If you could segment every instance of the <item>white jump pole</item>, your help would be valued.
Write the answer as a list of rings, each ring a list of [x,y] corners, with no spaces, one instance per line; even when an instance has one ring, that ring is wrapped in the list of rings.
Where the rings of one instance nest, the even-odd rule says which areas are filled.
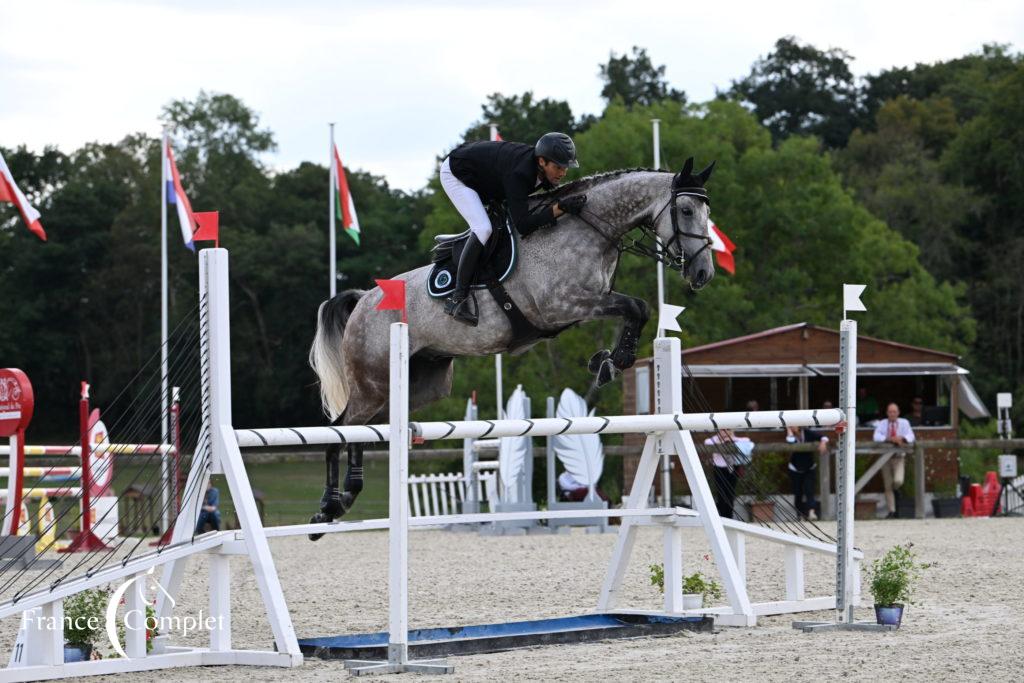
[[[389,447],[389,636],[387,661],[348,660],[344,667],[356,675],[412,672],[441,674],[454,672],[454,668],[440,660],[410,661],[408,655],[408,541],[409,517],[408,465],[411,436],[408,411],[409,379],[408,324],[392,323],[390,331],[390,391],[389,422],[391,427]]]
[[[841,624],[854,624],[855,593],[859,592],[856,584],[859,579],[853,560],[854,538],[855,488],[856,408],[857,324],[855,320],[843,319],[840,329],[840,408],[844,413],[847,427],[841,436],[837,477],[839,488],[837,492],[837,573],[836,606]]]
[[[799,410],[708,413],[677,413],[566,418],[551,418],[459,421],[445,422],[411,422],[410,427],[416,437],[429,441],[449,439],[474,439],[529,436],[540,437],[553,435],[645,433],[683,430],[703,432],[713,432],[722,429],[779,429],[787,426],[830,427],[844,420],[843,412],[837,408]],[[390,427],[386,424],[360,426],[241,429],[235,432],[240,448],[255,448],[273,446],[326,445],[344,443],[383,443],[389,440]]]
[[[671,473],[672,459],[671,454],[666,452],[662,455],[661,474],[662,507],[671,507]],[[656,262],[657,276],[657,297],[658,309],[656,316],[658,327],[655,338],[663,338],[664,330],[661,326],[661,309],[665,299],[664,274],[664,265],[660,259]],[[660,119],[651,119],[654,168],[660,171]],[[656,247],[660,257],[662,248],[660,240],[656,240]]]
[[[495,356],[496,401],[496,418],[501,420],[504,416],[503,379],[503,361],[502,354],[498,352]],[[494,123],[489,123],[489,137],[490,141],[499,141],[498,125]]]

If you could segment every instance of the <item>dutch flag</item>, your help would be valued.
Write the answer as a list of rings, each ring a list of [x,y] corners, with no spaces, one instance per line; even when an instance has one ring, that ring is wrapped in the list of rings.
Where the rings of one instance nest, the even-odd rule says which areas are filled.
[[[176,206],[183,240],[186,247],[194,252],[195,250],[193,236],[197,228],[196,220],[189,201],[184,191],[171,147],[168,143],[165,148],[164,162],[165,166],[165,175],[167,182],[166,194],[168,202]]]

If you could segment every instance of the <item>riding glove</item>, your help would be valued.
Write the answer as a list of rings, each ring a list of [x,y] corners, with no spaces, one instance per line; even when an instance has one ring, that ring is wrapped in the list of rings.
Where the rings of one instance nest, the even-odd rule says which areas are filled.
[[[587,195],[575,195],[566,198],[559,201],[558,205],[561,210],[565,213],[573,215],[579,215],[587,201]]]

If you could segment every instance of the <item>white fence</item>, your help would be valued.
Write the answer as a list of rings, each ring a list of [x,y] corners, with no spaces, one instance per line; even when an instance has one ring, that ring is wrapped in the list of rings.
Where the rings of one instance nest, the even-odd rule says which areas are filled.
[[[460,514],[463,510],[463,504],[467,499],[467,479],[463,473],[446,473],[442,474],[411,475],[409,479],[410,513],[412,517],[448,515]],[[476,500],[490,505],[498,500],[497,472],[481,472],[476,479],[477,489]]]

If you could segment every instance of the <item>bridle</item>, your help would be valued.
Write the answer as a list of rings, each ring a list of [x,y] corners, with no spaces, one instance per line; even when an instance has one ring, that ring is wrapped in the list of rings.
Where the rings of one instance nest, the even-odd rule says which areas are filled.
[[[706,189],[698,186],[688,187],[674,188],[670,198],[653,217],[651,221],[643,223],[637,227],[641,234],[638,238],[629,238],[625,235],[617,240],[610,237],[581,213],[578,217],[608,242],[615,245],[619,253],[632,253],[659,262],[682,273],[687,259],[681,240],[685,238],[699,239],[705,243],[689,258],[694,260],[713,245],[710,235],[691,232],[681,229],[677,213],[677,199],[681,196],[696,197],[710,207],[710,202]],[[672,236],[660,250],[657,246],[659,240],[656,231],[657,221],[666,209],[671,209]],[[617,227],[597,214],[585,208],[586,213],[613,228]],[[678,250],[678,255],[674,257],[669,254],[671,246]],[[647,239],[654,244],[647,244]]]

